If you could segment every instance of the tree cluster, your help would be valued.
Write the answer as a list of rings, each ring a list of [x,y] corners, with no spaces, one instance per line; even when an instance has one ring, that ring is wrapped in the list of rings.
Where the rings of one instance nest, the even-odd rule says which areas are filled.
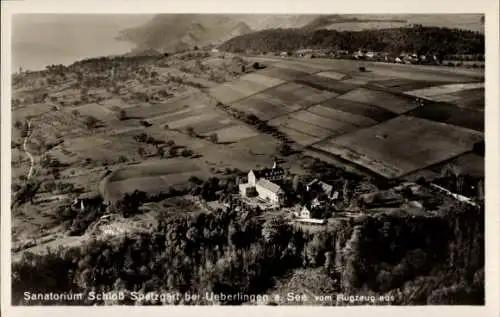
[[[373,30],[351,31],[288,29],[270,29],[243,35],[233,38],[224,43],[220,48],[227,51],[238,52],[250,51],[263,52],[292,51],[304,48],[320,48],[336,50],[346,50],[352,52],[362,49],[380,52],[389,52],[395,54],[399,54],[403,52],[415,52],[420,55],[425,54],[459,55],[468,54],[485,54],[484,35],[478,32],[456,29],[433,27],[425,27],[417,25],[412,27]]]

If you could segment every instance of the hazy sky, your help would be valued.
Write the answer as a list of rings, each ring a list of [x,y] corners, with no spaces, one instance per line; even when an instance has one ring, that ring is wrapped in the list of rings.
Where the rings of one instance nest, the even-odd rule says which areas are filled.
[[[13,16],[12,31],[12,70],[17,71],[21,65],[25,69],[41,69],[50,64],[69,64],[77,60],[84,58],[126,53],[130,51],[133,47],[131,43],[115,40],[121,30],[139,26],[150,20],[155,15],[93,14],[23,14]],[[482,30],[483,26],[480,22],[480,15],[445,15],[441,14],[433,15],[405,15],[401,14],[391,15],[380,15],[369,15],[373,18],[385,19],[390,18],[401,18],[406,20],[410,23],[420,23],[426,25],[456,27],[477,30]],[[262,15],[255,15],[248,23],[253,29],[259,29],[257,26],[268,20],[262,21]],[[271,22],[276,23],[278,18],[271,16]],[[338,24],[335,28],[342,28]],[[298,20],[302,16],[296,16]]]

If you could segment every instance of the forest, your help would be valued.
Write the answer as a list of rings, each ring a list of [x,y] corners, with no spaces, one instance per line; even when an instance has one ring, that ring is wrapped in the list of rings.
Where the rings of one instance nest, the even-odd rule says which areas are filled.
[[[306,48],[356,51],[361,49],[394,54],[399,54],[405,52],[414,52],[419,55],[426,54],[458,55],[469,54],[484,54],[485,48],[484,35],[480,33],[466,30],[437,27],[426,27],[419,25],[411,27],[374,30],[351,31],[292,29],[270,29],[243,35],[233,38],[222,44],[220,50],[235,52],[243,52],[247,51],[262,52],[291,51]]]
[[[441,216],[425,217],[403,217],[383,215],[361,217],[356,220],[347,220],[334,227],[313,234],[290,224],[277,216],[263,220],[258,211],[238,211],[233,207],[212,213],[160,215],[159,224],[152,233],[127,235],[104,240],[92,240],[85,246],[51,252],[44,255],[25,253],[21,261],[12,264],[12,305],[49,305],[138,304],[149,305],[168,304],[151,301],[133,303],[129,297],[116,302],[92,301],[86,298],[79,302],[24,302],[23,294],[27,289],[32,293],[58,292],[172,292],[198,294],[209,292],[224,294],[265,294],[277,280],[298,269],[321,270],[325,280],[331,281],[331,287],[339,292],[389,295],[395,298],[393,305],[436,304],[484,304],[484,210],[464,205],[451,209]],[[236,301],[208,302],[202,297],[198,301],[186,303],[181,300],[169,304],[226,305],[238,305],[243,303]],[[322,289],[312,290],[320,295]]]

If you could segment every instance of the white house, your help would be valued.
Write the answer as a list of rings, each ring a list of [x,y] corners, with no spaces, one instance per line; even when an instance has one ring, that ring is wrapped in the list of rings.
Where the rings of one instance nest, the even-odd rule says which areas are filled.
[[[272,203],[277,205],[281,205],[284,202],[285,194],[279,185],[275,184],[272,182],[265,179],[259,179],[255,186],[256,191],[259,197]]]
[[[272,169],[267,168],[260,170],[250,170],[248,174],[248,182],[239,185],[239,191],[241,196],[246,197],[259,196],[259,198],[266,200],[276,205],[280,205],[283,204],[285,198],[285,194],[282,188],[272,181],[278,181],[283,179],[285,174],[284,169],[278,168],[275,162]]]
[[[299,215],[300,218],[306,219],[310,219],[311,217],[311,213],[309,209],[308,210],[307,206],[303,206],[303,207],[300,212]]]
[[[376,53],[372,51],[370,51],[366,53],[365,56],[366,58],[371,59],[375,57],[376,55]]]
[[[331,200],[337,200],[339,196],[339,192],[334,190],[332,185],[326,183],[317,179],[312,180],[314,181],[309,182],[306,186],[307,191],[321,190],[324,194],[326,194],[327,198]]]

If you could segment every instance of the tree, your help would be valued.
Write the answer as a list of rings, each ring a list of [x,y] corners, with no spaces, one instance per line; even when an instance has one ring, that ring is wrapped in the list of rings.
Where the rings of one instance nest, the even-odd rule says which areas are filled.
[[[161,147],[157,147],[157,149],[156,154],[161,158],[162,158],[165,152],[163,148]]]
[[[186,148],[182,150],[181,155],[184,157],[189,157],[193,155],[193,151],[189,149]]]
[[[285,224],[284,220],[280,217],[275,217],[268,220],[263,224],[262,229],[262,238],[263,236],[265,242],[272,244],[273,243],[278,242],[279,238],[283,231]]]
[[[241,65],[241,71],[243,74],[246,70],[246,69],[245,65]]]
[[[88,129],[92,130],[98,126],[99,120],[93,116],[90,115],[85,117],[84,123]]]
[[[175,157],[177,154],[177,148],[173,147],[170,147],[169,150],[169,157]]]
[[[292,183],[292,187],[295,193],[298,193],[300,184],[300,180],[299,175],[295,175],[293,178]]]
[[[127,119],[127,115],[125,110],[123,109],[121,109],[117,114],[117,116],[118,120],[122,121],[126,119]]]
[[[187,134],[191,137],[194,137],[195,136],[195,132],[193,128],[194,127],[187,127],[186,130]]]
[[[140,147],[139,147],[137,151],[137,153],[141,156],[139,157],[144,158],[146,154],[146,152],[144,148]]]
[[[168,140],[166,143],[167,146],[171,147],[175,145],[175,142],[172,140]]]
[[[217,142],[218,144],[218,135],[215,133],[211,133],[213,134],[210,134],[209,138],[211,142],[216,144]]]
[[[282,155],[286,156],[290,155],[292,151],[290,146],[285,142],[283,142],[279,145],[278,150]]]
[[[80,113],[79,111],[75,109],[76,110],[74,110],[71,112],[72,116],[76,118],[77,117],[81,114]]]
[[[479,201],[483,201],[484,199],[484,182],[481,180],[480,180],[477,185],[477,198]]]

